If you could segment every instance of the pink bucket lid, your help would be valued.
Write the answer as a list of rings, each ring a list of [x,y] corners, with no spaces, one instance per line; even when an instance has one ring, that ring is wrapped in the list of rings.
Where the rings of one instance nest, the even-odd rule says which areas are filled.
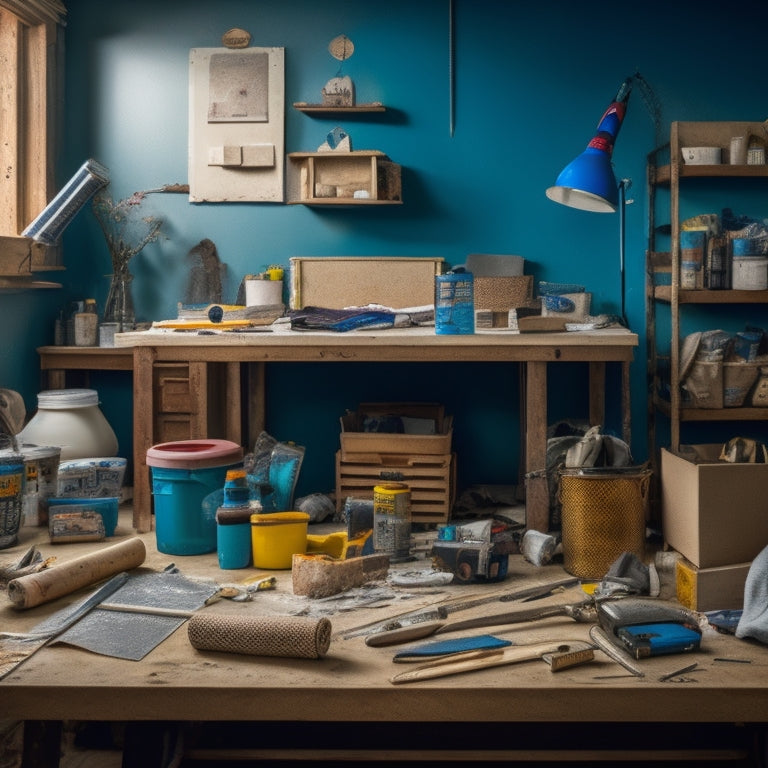
[[[147,450],[146,464],[150,466],[166,468],[191,469],[222,466],[240,462],[243,458],[243,447],[231,441],[220,439],[194,439],[157,444]]]

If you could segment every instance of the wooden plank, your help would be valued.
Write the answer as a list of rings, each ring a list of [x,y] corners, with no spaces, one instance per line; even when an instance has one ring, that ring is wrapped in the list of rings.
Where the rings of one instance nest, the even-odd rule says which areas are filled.
[[[152,530],[152,501],[150,487],[149,467],[146,462],[146,454],[153,442],[155,404],[153,375],[153,363],[156,356],[154,348],[135,348],[134,355],[133,396],[134,412],[134,506],[133,525],[137,532],[144,533]]]
[[[47,206],[53,179],[53,130],[54,112],[49,101],[55,71],[50,53],[56,38],[56,28],[51,24],[40,24],[27,28],[24,48],[26,81],[26,90],[21,123],[23,144],[22,154],[24,182],[21,186],[20,197],[21,229]]]
[[[209,389],[208,364],[199,362],[189,362],[190,415],[190,436],[194,439],[213,436],[208,434],[209,400]]]
[[[0,274],[17,277],[27,277],[32,275],[32,241],[27,238],[0,235]],[[4,214],[0,205],[0,217]]]
[[[23,26],[15,16],[7,11],[0,9],[0,50],[9,52],[13,58],[9,61],[3,61],[0,66],[0,94],[2,98],[0,105],[0,166],[4,170],[0,177],[0,233],[8,235],[17,235],[21,229],[18,199],[21,189],[20,144],[22,136],[20,131],[21,93],[19,79],[22,63],[20,43],[23,37]]]
[[[243,437],[242,393],[241,364],[237,362],[230,362],[225,364],[225,376],[224,395],[225,411],[224,415],[225,425],[225,438],[243,446]]]
[[[600,425],[604,427],[605,411],[605,379],[606,363],[603,361],[589,362],[589,420],[590,426]]]
[[[253,362],[247,364],[247,380],[246,384],[247,402],[246,406],[247,418],[247,433],[244,437],[248,446],[253,445],[257,436],[266,429],[266,408],[265,375],[266,367],[263,362]]]
[[[549,493],[546,474],[547,381],[547,367],[545,362],[526,362],[525,406],[526,422],[525,452],[526,458],[526,478],[525,489],[526,511],[526,528],[544,532],[549,531]]]

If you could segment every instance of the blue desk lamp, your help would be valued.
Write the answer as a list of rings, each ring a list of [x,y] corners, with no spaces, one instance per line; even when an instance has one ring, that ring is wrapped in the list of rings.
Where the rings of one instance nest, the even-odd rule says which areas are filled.
[[[611,213],[618,209],[620,214],[620,232],[621,322],[626,328],[625,299],[625,220],[626,190],[631,183],[629,179],[616,180],[611,159],[614,144],[625,115],[630,94],[635,80],[643,78],[638,74],[626,79],[599,122],[596,133],[584,151],[565,167],[558,177],[554,186],[547,189],[546,194],[549,199],[570,207],[594,212]]]

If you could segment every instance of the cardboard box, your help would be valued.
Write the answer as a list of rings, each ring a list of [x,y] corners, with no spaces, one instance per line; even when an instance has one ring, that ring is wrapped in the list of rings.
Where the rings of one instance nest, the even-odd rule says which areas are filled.
[[[684,447],[678,455],[665,448],[661,449],[661,484],[663,533],[665,542],[699,568],[708,568],[752,561],[768,543],[768,517],[765,506],[768,495],[768,464],[731,463],[717,460],[723,446],[718,443]]]
[[[452,417],[445,415],[443,405],[431,403],[366,403],[360,405],[357,411],[348,413],[341,417],[341,433],[340,438],[342,458],[346,461],[350,460],[380,462],[382,456],[393,455],[405,456],[432,455],[446,455],[451,453],[452,433]],[[415,433],[363,432],[366,417],[385,417],[389,415],[397,416],[434,423],[434,434]]]
[[[290,262],[290,309],[299,309],[310,306],[339,309],[352,306],[363,306],[374,303],[397,309],[433,305],[435,301],[435,277],[444,271],[444,259],[428,257],[291,257]]]
[[[677,600],[684,606],[692,610],[702,612],[722,610],[738,610],[743,608],[745,582],[752,562],[701,569],[681,558],[676,565],[676,588]]]

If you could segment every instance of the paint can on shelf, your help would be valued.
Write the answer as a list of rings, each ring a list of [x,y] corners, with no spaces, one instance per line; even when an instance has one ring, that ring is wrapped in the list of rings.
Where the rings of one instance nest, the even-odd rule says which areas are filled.
[[[738,256],[734,255],[732,265],[732,288],[735,290],[764,290],[768,288],[768,259],[760,256]]]

